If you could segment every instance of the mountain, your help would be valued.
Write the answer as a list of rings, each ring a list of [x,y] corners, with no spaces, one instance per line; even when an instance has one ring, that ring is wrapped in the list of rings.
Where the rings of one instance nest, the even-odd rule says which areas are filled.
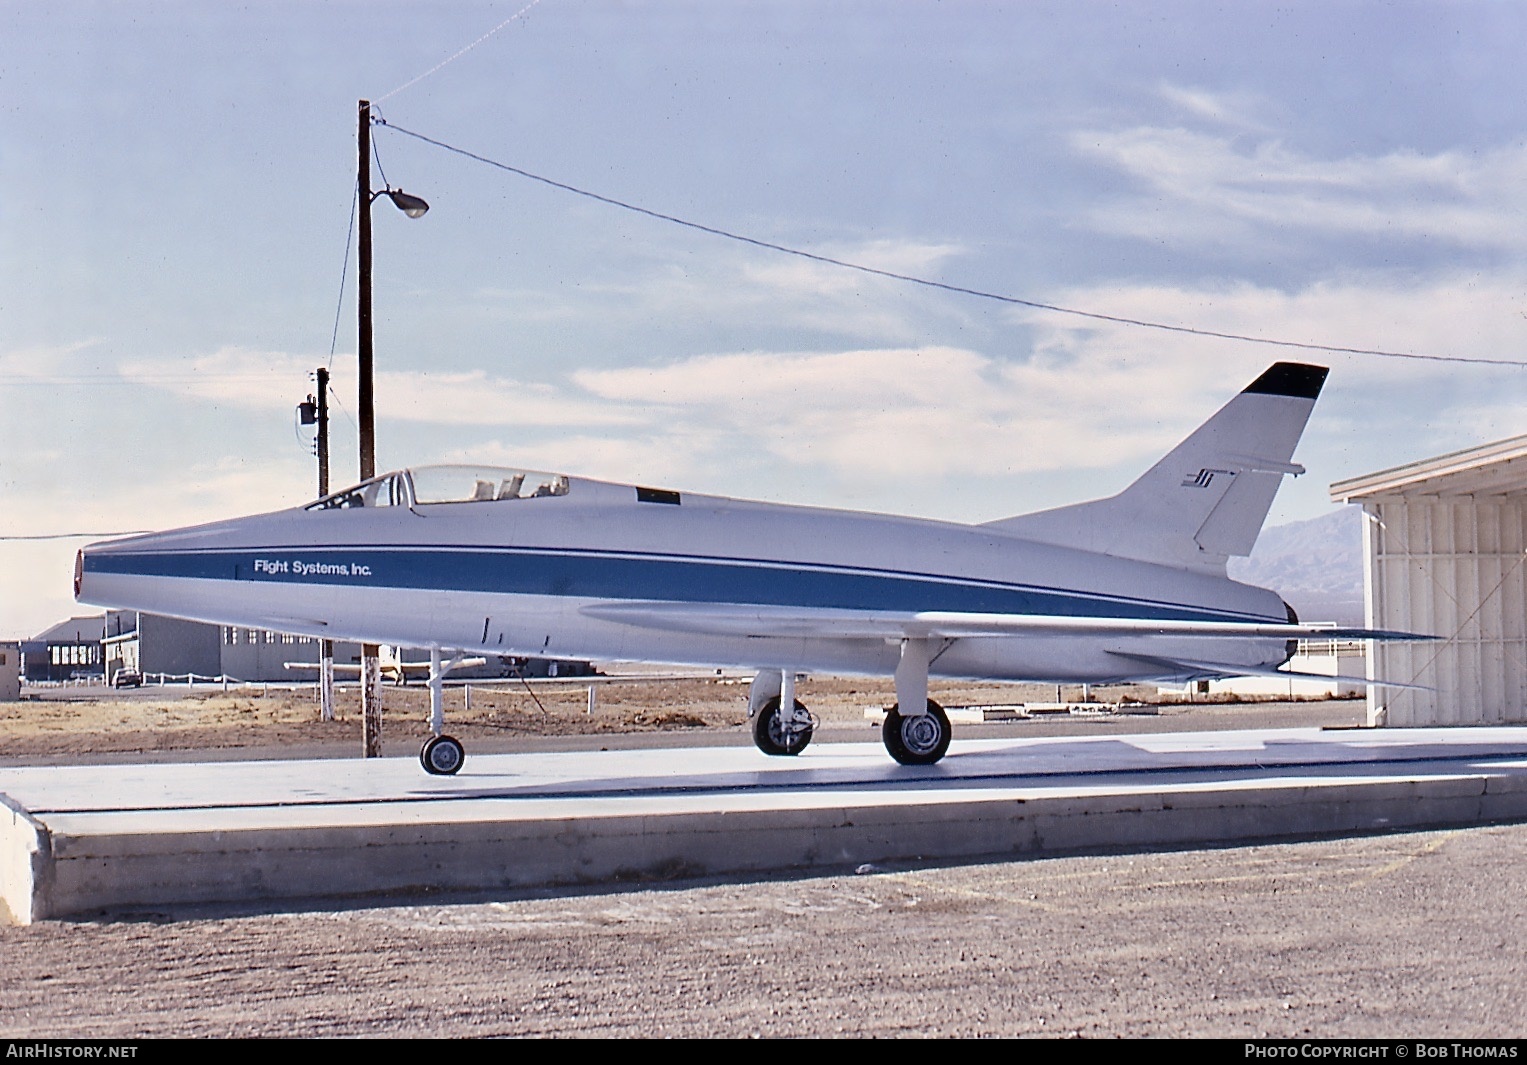
[[[1275,590],[1294,607],[1303,621],[1362,625],[1364,618],[1362,507],[1350,504],[1315,519],[1264,528],[1249,559],[1232,558],[1227,568],[1230,576],[1235,580]]]

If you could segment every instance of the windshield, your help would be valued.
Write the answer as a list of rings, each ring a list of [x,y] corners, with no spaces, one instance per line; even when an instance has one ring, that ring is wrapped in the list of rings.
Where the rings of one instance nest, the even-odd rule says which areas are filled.
[[[390,473],[333,494],[310,504],[308,510],[346,509],[360,507],[426,505],[473,502],[492,502],[565,496],[569,490],[569,481],[565,475],[508,468],[444,465],[421,467]]]
[[[304,508],[308,510],[325,510],[367,507],[408,506],[403,473],[393,472],[370,480],[320,499]]]

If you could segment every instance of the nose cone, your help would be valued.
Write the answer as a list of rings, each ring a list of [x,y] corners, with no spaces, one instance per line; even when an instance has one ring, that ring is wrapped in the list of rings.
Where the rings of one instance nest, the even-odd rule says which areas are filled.
[[[234,575],[231,553],[250,540],[251,535],[270,515],[264,515],[93,543],[83,548],[77,555],[74,575],[76,599],[83,604],[187,616],[175,607],[178,592],[197,581],[222,581]]]
[[[162,576],[165,562],[161,550],[165,541],[177,537],[177,532],[150,534],[89,544],[77,552],[74,571],[74,594],[77,601],[90,605],[132,609],[140,607],[131,593],[142,579]]]

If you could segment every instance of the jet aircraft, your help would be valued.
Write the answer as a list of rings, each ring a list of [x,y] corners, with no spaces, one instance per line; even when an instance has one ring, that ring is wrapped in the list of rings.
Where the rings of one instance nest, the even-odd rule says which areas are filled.
[[[427,466],[393,471],[298,508],[89,545],[76,561],[75,594],[83,602],[315,637],[431,648],[432,734],[420,754],[427,772],[454,773],[463,762],[463,746],[444,733],[440,697],[444,653],[633,660],[756,669],[747,704],[755,744],[767,755],[798,755],[811,740],[815,720],[796,696],[796,675],[807,672],[892,676],[897,696],[881,732],[889,754],[901,764],[928,765],[944,757],[952,736],[948,716],[927,694],[931,676],[1099,684],[1271,673],[1280,677],[1300,638],[1413,638],[1405,634],[1306,626],[1276,593],[1228,579],[1226,558],[1250,554],[1283,476],[1304,472],[1291,458],[1327,374],[1326,367],[1277,362],[1121,493],[1109,498],[977,524],[748,501],[515,469]]]

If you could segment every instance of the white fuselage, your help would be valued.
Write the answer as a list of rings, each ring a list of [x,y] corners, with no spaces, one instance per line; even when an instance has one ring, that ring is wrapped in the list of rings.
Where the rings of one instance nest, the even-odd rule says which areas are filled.
[[[973,613],[1157,620],[1284,623],[1287,610],[1278,595],[1214,575],[1022,539],[998,528],[663,492],[573,478],[557,496],[327,509],[301,508],[89,546],[82,554],[77,595],[83,601],[235,626],[266,628],[315,637],[496,654],[884,675],[895,671],[900,648],[884,638],[687,631],[593,615],[608,604],[782,609],[803,613],[954,611]],[[1258,667],[1274,667],[1288,658],[1285,640],[1193,638],[1143,634],[988,636],[948,640],[935,649],[930,672],[942,676],[1066,682],[1122,681],[1172,674],[1147,662],[1186,656]]]

